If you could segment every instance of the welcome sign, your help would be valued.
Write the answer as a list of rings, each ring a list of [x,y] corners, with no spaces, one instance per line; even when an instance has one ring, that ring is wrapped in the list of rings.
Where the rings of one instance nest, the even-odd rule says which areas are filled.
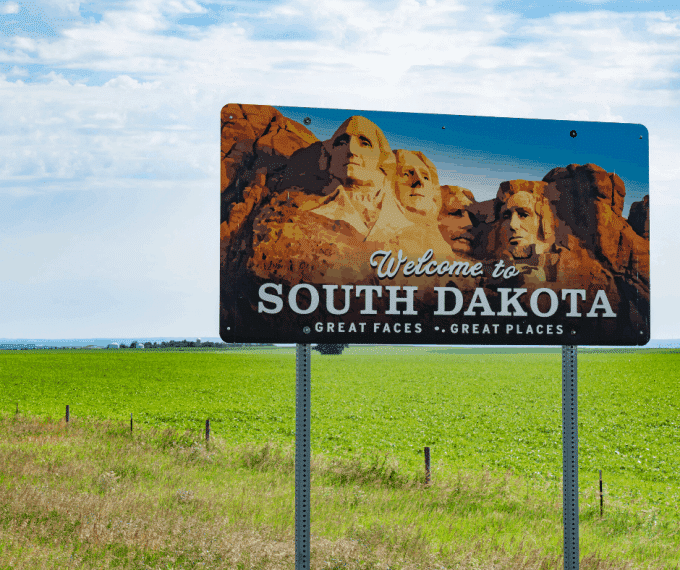
[[[221,112],[220,335],[225,342],[451,344],[639,345],[648,343],[650,332],[648,138],[643,125],[630,124],[538,120],[229,104]]]

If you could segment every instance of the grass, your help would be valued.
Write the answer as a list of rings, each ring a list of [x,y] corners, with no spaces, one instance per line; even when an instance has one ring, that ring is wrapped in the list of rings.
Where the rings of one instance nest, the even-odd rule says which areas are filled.
[[[396,552],[393,567],[414,567],[421,556],[439,556],[445,566],[519,568],[525,555],[531,568],[561,566],[561,364],[559,352],[472,354],[469,349],[352,347],[341,355],[312,357],[313,532],[315,537],[364,551],[357,545],[366,544],[374,551],[375,569]],[[37,419],[6,420],[7,437],[19,457],[34,446],[30,437],[43,441],[40,451],[56,468],[68,464],[67,474],[56,481],[80,481],[82,494],[92,494],[98,484],[127,497],[131,514],[146,508],[133,502],[163,481],[169,498],[189,488],[188,505],[214,484],[224,490],[231,484],[223,476],[247,481],[247,489],[269,489],[273,484],[285,498],[262,505],[247,503],[239,520],[239,530],[278,544],[273,551],[292,549],[292,445],[294,440],[294,349],[198,353],[199,352],[25,351],[0,354],[0,407],[13,416],[17,402],[26,418],[63,416],[65,403],[80,430],[95,430],[90,442],[103,458],[110,448],[110,461],[100,463],[87,480],[74,466],[89,453],[78,446],[75,428],[68,434],[59,432],[59,421],[46,422],[43,436],[10,435],[23,423],[42,425]],[[579,354],[579,446],[582,567],[680,567],[680,355],[671,351],[583,352]],[[194,448],[207,416],[217,442],[212,462],[180,468],[177,480],[168,479],[171,462]],[[30,560],[29,545],[22,546],[19,530],[10,543],[1,535],[0,569],[9,555]],[[419,488],[423,446],[431,446],[434,475],[431,489]],[[98,546],[87,538],[80,546],[107,564],[115,559],[108,549],[113,538]],[[176,544],[140,546],[126,557],[185,551]],[[133,411],[137,431],[155,435],[131,442],[122,427]],[[605,472],[605,518],[599,519],[598,468]],[[205,567],[237,567],[238,563],[203,560]],[[19,484],[1,467],[2,481],[8,488]],[[133,487],[121,464],[138,470]],[[72,556],[73,539],[57,539]],[[30,485],[42,485],[47,475],[33,477]],[[202,505],[220,504],[219,496],[205,499]]]
[[[207,445],[195,434],[167,429],[147,428],[130,433],[126,424],[79,419],[67,426],[63,422],[20,416],[4,416],[0,421],[0,460],[3,466],[0,487],[0,569],[69,568],[190,569],[201,568],[268,569],[294,567],[294,449],[272,443],[233,446],[218,438]],[[558,484],[527,479],[507,473],[499,477],[488,470],[434,471],[432,485],[424,485],[421,473],[402,469],[391,456],[345,459],[317,454],[312,459],[312,568],[347,569],[544,569],[561,568],[561,498]],[[659,521],[656,525],[617,500],[601,519],[590,506],[583,509],[581,529],[581,569],[677,568],[678,521]]]

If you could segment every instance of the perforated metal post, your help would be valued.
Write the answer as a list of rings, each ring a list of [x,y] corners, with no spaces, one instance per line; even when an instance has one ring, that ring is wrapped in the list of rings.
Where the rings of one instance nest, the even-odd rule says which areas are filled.
[[[579,519],[578,496],[578,458],[577,397],[577,346],[562,346],[562,409],[563,431],[563,514],[564,536],[564,570],[579,570]]]
[[[309,570],[310,566],[310,458],[311,454],[310,439],[310,411],[311,373],[310,366],[311,344],[296,344],[296,421],[295,494],[295,570]]]

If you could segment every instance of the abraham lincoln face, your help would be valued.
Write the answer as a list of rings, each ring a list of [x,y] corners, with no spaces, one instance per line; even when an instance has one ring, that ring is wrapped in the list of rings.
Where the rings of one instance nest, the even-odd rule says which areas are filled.
[[[541,224],[541,217],[537,211],[537,199],[532,193],[522,191],[511,195],[503,204],[500,209],[501,227],[501,237],[506,250],[516,259],[525,259],[530,257],[535,253],[544,253],[549,247],[540,234]]]

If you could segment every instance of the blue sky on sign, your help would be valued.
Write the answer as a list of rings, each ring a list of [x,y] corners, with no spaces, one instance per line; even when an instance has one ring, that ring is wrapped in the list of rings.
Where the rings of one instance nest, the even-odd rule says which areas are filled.
[[[352,0],[239,1],[153,0],[79,2],[75,0],[0,1],[0,299],[0,338],[37,338],[167,336],[218,336],[219,111],[228,101],[275,105],[558,120],[580,124],[576,144],[587,145],[586,133],[618,123],[642,123],[649,131],[649,189],[652,205],[652,338],[680,338],[677,254],[676,220],[680,211],[678,155],[680,151],[680,12],[675,2],[638,1]],[[475,161],[485,159],[470,153],[441,171],[452,180],[466,171],[470,185],[485,193],[514,169],[475,170]],[[514,168],[537,176],[562,159],[534,145]],[[644,192],[644,182],[631,162],[611,167],[627,175],[628,200]],[[615,136],[606,143],[614,148],[622,142]]]
[[[399,113],[375,111],[285,107],[277,107],[284,115],[301,123],[309,120],[308,128],[321,140],[329,139],[344,120],[354,114],[362,115],[376,123],[384,133],[392,149],[421,150],[432,160],[437,168],[440,183],[465,187],[471,190],[478,201],[495,198],[500,182],[516,179],[540,180],[553,168],[573,164],[594,163],[608,171],[617,173],[623,180],[627,189],[624,212],[627,217],[631,202],[642,200],[649,192],[648,130],[642,125],[605,122],[564,121],[430,114]]]

